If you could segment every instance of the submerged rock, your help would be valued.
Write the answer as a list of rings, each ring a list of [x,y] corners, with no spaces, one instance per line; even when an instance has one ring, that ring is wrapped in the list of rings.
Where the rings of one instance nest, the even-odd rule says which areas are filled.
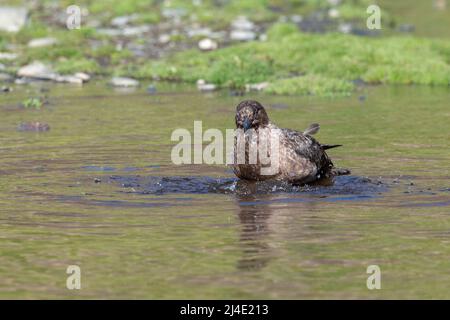
[[[139,86],[139,81],[131,78],[123,77],[113,77],[110,82],[111,85],[118,87],[135,87]]]
[[[149,85],[147,88],[147,92],[152,95],[157,93],[157,90],[155,85],[153,84]]]
[[[197,82],[197,87],[199,91],[205,92],[209,92],[217,90],[217,86],[215,84],[207,83],[203,79],[199,79]]]
[[[18,131],[27,132],[43,132],[48,131],[50,130],[50,126],[46,123],[38,122],[24,122],[20,124],[19,124],[17,128]]]
[[[247,84],[246,87],[246,91],[262,91],[268,87],[269,86],[269,82],[261,82],[263,83],[251,84]]]
[[[15,32],[20,31],[25,24],[27,20],[28,14],[28,10],[24,7],[10,7],[2,6],[0,9],[0,31]]]
[[[53,45],[57,43],[57,39],[52,37],[47,37],[45,38],[38,38],[30,40],[28,44],[28,47],[33,48],[49,46]]]
[[[37,79],[50,80],[54,80],[57,76],[57,74],[53,72],[53,70],[49,67],[42,63],[38,61],[36,61],[32,63],[22,67],[18,70],[17,75],[17,76],[22,77],[33,78]]]

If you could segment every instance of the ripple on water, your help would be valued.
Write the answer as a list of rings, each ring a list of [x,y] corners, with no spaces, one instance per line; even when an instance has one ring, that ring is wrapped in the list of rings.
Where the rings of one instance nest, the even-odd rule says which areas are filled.
[[[323,181],[310,185],[297,186],[286,182],[274,181],[268,181],[250,182],[241,180],[234,178],[216,178],[205,176],[177,176],[169,177],[147,176],[148,177],[128,175],[124,176],[114,175],[110,177],[110,182],[118,184],[127,190],[123,192],[158,195],[165,194],[234,194],[241,195],[284,193],[293,194],[297,193],[310,194],[327,197],[332,195],[334,200],[350,200],[365,199],[375,197],[381,192],[387,190],[387,185],[377,181],[373,181],[369,178],[354,176],[342,176],[336,177],[332,180]]]

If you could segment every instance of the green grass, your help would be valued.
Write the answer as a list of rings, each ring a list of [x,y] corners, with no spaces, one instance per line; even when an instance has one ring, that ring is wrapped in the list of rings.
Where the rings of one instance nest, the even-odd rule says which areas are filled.
[[[304,34],[284,24],[273,26],[269,33],[269,40],[265,42],[253,42],[237,45],[207,53],[192,51],[182,52],[162,62],[147,62],[140,71],[130,70],[130,75],[134,74],[141,78],[155,78],[165,80],[193,82],[201,78],[223,87],[241,87],[249,83],[268,81],[273,83],[269,92],[284,94],[313,94],[324,96],[351,92],[352,85],[348,82],[359,79],[371,84],[399,84],[450,85],[450,45],[449,41],[420,39],[409,37],[370,38],[339,34]]]

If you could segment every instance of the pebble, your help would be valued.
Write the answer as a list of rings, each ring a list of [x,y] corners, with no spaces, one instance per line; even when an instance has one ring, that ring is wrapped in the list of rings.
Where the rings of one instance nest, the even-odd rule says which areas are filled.
[[[348,23],[344,23],[339,25],[338,30],[343,33],[347,34],[351,33],[353,28],[352,24]]]
[[[139,86],[139,81],[131,78],[123,77],[113,77],[110,82],[111,85],[118,87],[135,87]]]
[[[171,38],[170,35],[166,34],[161,34],[158,39],[158,42],[162,44],[166,44],[170,42]]]
[[[7,92],[11,92],[14,90],[10,87],[6,86],[2,86],[0,89],[0,92],[9,93]]]
[[[294,16],[290,16],[292,17],[290,18],[292,22],[297,24],[302,22],[303,21],[303,17],[300,15],[292,15]]]
[[[243,16],[239,16],[231,23],[231,27],[236,30],[245,30],[249,31],[254,29],[255,26],[253,22],[249,20],[248,19],[247,17]]]
[[[199,91],[204,92],[209,92],[217,90],[217,86],[215,84],[207,83],[203,79],[199,79],[197,82],[197,87]]]
[[[124,36],[137,36],[147,32],[151,29],[149,25],[141,25],[143,26],[128,27],[124,28],[122,34]]]
[[[188,29],[187,32],[187,36],[190,38],[198,36],[208,37],[211,36],[212,32],[211,29],[207,28],[201,28],[195,27],[197,28]]]
[[[33,48],[49,46],[53,45],[57,43],[57,39],[52,37],[48,37],[44,38],[39,38],[33,39],[28,42],[28,46],[29,48]]]
[[[331,18],[338,18],[340,15],[340,13],[338,9],[334,8],[330,9],[328,12],[328,16]]]
[[[130,15],[124,16],[119,16],[112,19],[111,21],[111,25],[117,27],[123,27],[131,22],[136,20],[139,16],[138,14],[134,14]]]
[[[14,7],[0,6],[0,31],[5,31],[14,33],[20,31],[27,21],[28,14],[28,10],[24,7]]]
[[[199,40],[198,46],[200,50],[205,51],[209,51],[216,50],[218,47],[218,43],[215,41],[208,38],[207,38],[200,41]]]
[[[83,82],[84,81],[80,78],[73,75],[57,75],[54,80],[57,82],[63,82],[77,84],[82,84]]]
[[[17,76],[21,77],[25,77],[39,79],[50,80],[54,80],[57,76],[50,68],[41,62],[37,61],[36,61],[32,63],[24,66],[19,69],[17,73]]]
[[[269,86],[269,83],[267,82],[261,82],[263,83],[251,84],[247,84],[246,87],[246,91],[263,91],[265,89]]]
[[[18,56],[18,55],[14,53],[4,52],[0,52],[0,60],[15,60]]]
[[[85,82],[89,81],[91,77],[90,76],[89,74],[82,72],[78,72],[74,74],[74,76],[79,78],[83,80],[83,82]]]
[[[233,30],[230,35],[230,39],[232,40],[239,41],[251,41],[255,39],[256,37],[256,33],[252,31],[238,30]]]

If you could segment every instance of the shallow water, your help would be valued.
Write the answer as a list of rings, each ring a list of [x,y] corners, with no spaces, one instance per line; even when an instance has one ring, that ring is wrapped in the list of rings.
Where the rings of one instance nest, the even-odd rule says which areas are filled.
[[[148,95],[143,87],[134,91],[117,91],[101,83],[80,87],[35,83],[0,96],[0,298],[360,298],[450,298],[450,258],[449,107],[450,89],[444,88],[410,87],[371,87],[361,89],[350,98],[327,99],[249,95],[265,104],[272,119],[282,127],[302,129],[317,121],[322,127],[317,137],[323,143],[342,143],[344,147],[331,150],[330,155],[338,166],[352,169],[352,174],[319,185],[297,187],[276,183],[247,183],[237,180],[228,167],[219,165],[173,165],[170,160],[172,130],[179,128],[193,129],[193,120],[203,120],[203,128],[233,128],[234,106],[244,98],[231,96],[227,91],[201,95],[189,87],[159,85],[157,95]],[[373,263],[380,266],[382,274],[382,290],[368,290],[366,268]],[[66,290],[67,265],[80,265],[82,290]],[[16,132],[17,124],[25,121],[45,121],[52,127],[47,133]],[[49,103],[40,110],[24,110],[17,105],[28,96],[48,96]]]

